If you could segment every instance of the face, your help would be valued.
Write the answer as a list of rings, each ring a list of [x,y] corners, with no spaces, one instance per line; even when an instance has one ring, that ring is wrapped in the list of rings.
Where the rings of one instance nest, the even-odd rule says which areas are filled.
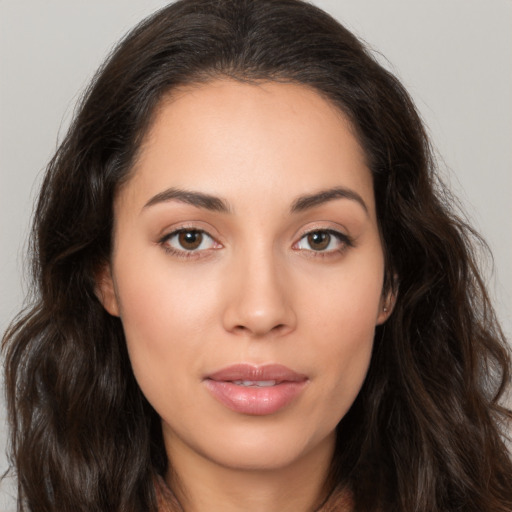
[[[357,396],[368,368],[376,325],[386,320],[382,293],[384,261],[376,216],[372,179],[361,148],[349,123],[336,108],[306,86],[266,83],[256,85],[219,81],[176,92],[161,103],[130,179],[119,191],[115,204],[114,249],[110,266],[99,281],[98,293],[108,312],[121,317],[134,374],[142,391],[161,417],[167,452],[172,457],[182,454],[231,468],[258,469],[285,467],[311,454],[332,451],[335,428]]]

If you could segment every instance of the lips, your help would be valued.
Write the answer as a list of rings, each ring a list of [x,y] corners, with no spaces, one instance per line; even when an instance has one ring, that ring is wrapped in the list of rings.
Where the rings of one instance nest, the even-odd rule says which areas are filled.
[[[282,365],[273,365],[255,366],[247,364],[237,364],[222,369],[207,376],[203,382],[208,390],[221,404],[238,413],[252,415],[266,415],[273,414],[285,408],[300,395],[308,380],[307,376],[296,372]]]

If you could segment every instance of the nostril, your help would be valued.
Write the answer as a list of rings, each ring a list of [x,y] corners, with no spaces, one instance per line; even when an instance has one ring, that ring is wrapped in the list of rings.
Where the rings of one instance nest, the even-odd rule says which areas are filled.
[[[251,288],[251,293],[247,292],[240,296],[235,296],[227,303],[222,315],[223,327],[229,332],[244,336],[253,336],[259,338],[266,335],[281,336],[295,329],[296,316],[291,306],[272,288],[272,293],[260,293]]]
[[[233,332],[240,334],[250,334],[258,337],[273,333],[275,334],[279,334],[286,330],[287,328],[286,324],[280,323],[269,329],[262,329],[261,332],[256,329],[252,329],[249,327],[242,324],[237,325],[233,327]]]

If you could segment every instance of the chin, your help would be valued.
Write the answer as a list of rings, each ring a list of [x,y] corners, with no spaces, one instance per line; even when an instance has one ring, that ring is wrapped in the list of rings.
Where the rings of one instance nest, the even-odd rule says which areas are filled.
[[[334,448],[335,438],[335,431],[321,432],[308,432],[298,421],[293,428],[283,426],[274,420],[274,425],[271,418],[266,418],[266,425],[259,425],[255,428],[247,424],[224,430],[222,435],[217,436],[216,442],[212,442],[212,438],[205,439],[191,448],[200,455],[214,463],[225,468],[243,471],[277,471],[292,467],[301,461],[320,456],[330,457]]]

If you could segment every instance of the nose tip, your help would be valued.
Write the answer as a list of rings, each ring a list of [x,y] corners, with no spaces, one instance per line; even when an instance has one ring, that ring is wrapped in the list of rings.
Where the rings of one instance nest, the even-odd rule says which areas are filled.
[[[271,319],[264,313],[260,315],[255,315],[251,318],[246,317],[245,321],[246,322],[234,325],[229,329],[233,332],[244,335],[245,334],[255,337],[262,337],[269,334],[280,335],[285,333],[291,330],[291,325],[283,323],[276,323]]]
[[[273,269],[268,267],[263,269],[260,264],[259,268],[254,268],[250,271],[241,271],[242,279],[238,279],[224,313],[224,327],[227,331],[237,334],[259,338],[270,335],[274,336],[283,335],[293,330],[296,325],[296,315],[288,296],[290,292],[288,283],[283,277],[279,278]]]

